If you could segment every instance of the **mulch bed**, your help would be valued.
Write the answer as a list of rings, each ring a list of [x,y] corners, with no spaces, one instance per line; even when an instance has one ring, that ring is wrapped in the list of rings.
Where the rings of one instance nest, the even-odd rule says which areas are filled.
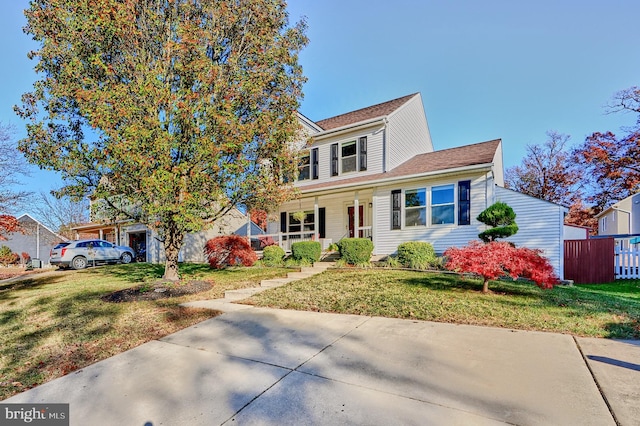
[[[194,294],[210,290],[213,286],[211,282],[205,281],[191,281],[184,283],[176,283],[164,281],[159,281],[151,285],[143,285],[114,292],[104,296],[100,299],[106,302],[116,303],[138,301],[146,301],[162,299],[173,297],[178,297],[190,294]]]

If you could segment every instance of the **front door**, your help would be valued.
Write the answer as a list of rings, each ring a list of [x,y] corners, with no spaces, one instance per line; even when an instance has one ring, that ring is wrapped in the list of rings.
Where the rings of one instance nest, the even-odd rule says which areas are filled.
[[[354,213],[355,209],[354,206],[348,206],[348,221],[349,237],[353,238],[355,234],[355,217]],[[364,212],[363,205],[359,205],[359,227],[364,227]],[[363,232],[361,229],[358,236],[361,238],[363,237]]]

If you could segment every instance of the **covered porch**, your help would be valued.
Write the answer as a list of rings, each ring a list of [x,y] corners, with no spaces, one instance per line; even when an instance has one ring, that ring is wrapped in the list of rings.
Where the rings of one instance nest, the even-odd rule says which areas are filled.
[[[258,236],[261,247],[268,245],[277,244],[287,252],[291,250],[291,243],[302,241],[319,241],[323,250],[327,250],[332,243],[336,243],[346,237],[374,238],[374,224],[375,198],[372,190],[363,190],[338,193],[331,193],[308,196],[302,195],[299,199],[288,202],[280,206],[279,210],[268,224],[266,234]]]

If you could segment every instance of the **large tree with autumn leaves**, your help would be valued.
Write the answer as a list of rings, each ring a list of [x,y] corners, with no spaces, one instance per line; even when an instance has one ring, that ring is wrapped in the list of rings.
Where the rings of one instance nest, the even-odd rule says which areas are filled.
[[[297,166],[291,142],[299,130],[297,115],[304,79],[297,55],[307,42],[304,20],[290,27],[284,0],[31,0],[25,29],[41,46],[31,54],[40,77],[31,93],[25,93],[17,113],[28,120],[28,137],[19,142],[29,161],[61,173],[67,184],[60,193],[79,197],[87,195],[103,200],[102,207],[113,216],[133,218],[158,231],[166,254],[165,279],[178,280],[178,254],[185,234],[206,228],[238,204],[256,208],[275,205],[291,195],[285,182],[292,182]]]
[[[0,240],[6,239],[5,235],[15,232],[20,230],[19,224],[15,216],[9,214],[26,201],[30,193],[20,190],[21,177],[27,175],[27,165],[15,146],[14,140],[12,139],[13,131],[12,127],[0,123]]]
[[[584,140],[586,141],[574,150],[574,161],[584,167],[586,180],[590,187],[587,201],[593,204],[597,212],[604,210],[616,202],[640,191],[640,87],[635,86],[620,91],[615,94],[607,107],[607,113],[627,113],[636,114],[636,125],[621,129],[621,133],[615,134],[610,131],[593,133]]]

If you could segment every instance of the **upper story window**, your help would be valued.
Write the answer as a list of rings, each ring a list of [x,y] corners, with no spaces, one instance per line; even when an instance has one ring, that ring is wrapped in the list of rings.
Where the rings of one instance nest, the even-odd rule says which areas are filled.
[[[356,171],[356,167],[357,149],[356,141],[351,141],[349,142],[343,143],[341,149],[342,173],[352,172]]]
[[[345,142],[341,144],[335,143],[331,145],[331,176],[337,176],[342,173],[346,173],[367,170],[367,137],[360,137],[359,139]]]
[[[298,181],[310,179],[310,166],[311,162],[310,153],[306,152],[301,154],[299,161],[299,168]]]

